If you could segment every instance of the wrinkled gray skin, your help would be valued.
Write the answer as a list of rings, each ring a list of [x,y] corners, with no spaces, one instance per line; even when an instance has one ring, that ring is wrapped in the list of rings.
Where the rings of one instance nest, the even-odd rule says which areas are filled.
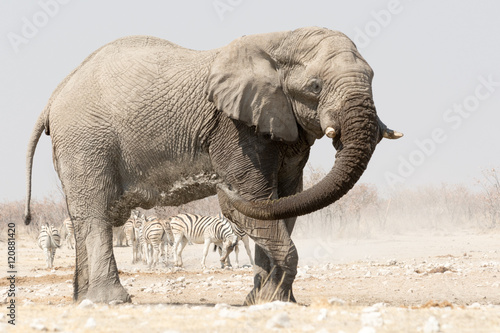
[[[290,237],[297,216],[325,207],[344,195],[360,177],[381,137],[397,138],[401,135],[386,128],[377,117],[372,98],[372,70],[349,39],[341,33],[319,28],[305,28],[292,31],[245,36],[220,49],[205,51],[189,50],[154,37],[127,37],[111,43],[94,52],[58,86],[38,119],[30,140],[27,156],[27,197],[25,222],[29,224],[32,159],[38,140],[43,130],[52,137],[54,166],[60,178],[76,233],[76,267],[74,279],[74,300],[79,301],[86,298],[95,302],[130,301],[130,297],[120,283],[112,247],[112,226],[123,225],[135,207],[150,208],[156,205],[177,205],[218,193],[222,212],[249,234],[256,243],[254,288],[245,300],[247,304],[262,300],[295,300],[292,291],[298,259],[297,251]],[[337,152],[335,164],[327,176],[314,187],[295,196],[302,188],[302,172],[312,144],[326,133],[332,138]]]

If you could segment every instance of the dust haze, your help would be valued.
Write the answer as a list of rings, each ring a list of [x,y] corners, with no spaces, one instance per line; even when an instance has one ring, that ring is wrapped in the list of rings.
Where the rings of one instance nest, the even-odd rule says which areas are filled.
[[[67,215],[64,201],[58,193],[32,203],[33,220],[31,225],[25,226],[21,219],[24,208],[23,201],[0,202],[0,251],[7,252],[6,225],[15,221],[17,232],[17,282],[18,328],[24,331],[80,331],[90,328],[105,330],[110,327],[126,330],[133,325],[148,327],[152,332],[162,332],[168,328],[180,332],[194,332],[204,330],[231,332],[240,329],[261,331],[276,328],[287,328],[291,331],[316,330],[333,327],[349,332],[372,328],[378,332],[393,331],[455,331],[458,327],[465,331],[489,332],[500,330],[500,298],[498,276],[500,272],[500,255],[498,251],[500,199],[499,173],[491,168],[479,175],[476,188],[459,185],[446,184],[402,190],[382,195],[374,185],[359,183],[343,198],[325,209],[298,218],[292,237],[299,252],[299,263],[294,289],[297,305],[276,302],[248,307],[240,306],[253,285],[253,272],[242,243],[239,250],[239,267],[231,252],[232,269],[221,269],[218,252],[210,252],[207,258],[207,269],[201,269],[202,245],[188,245],[183,254],[184,268],[174,267],[171,248],[162,264],[149,270],[146,264],[132,264],[132,247],[114,246],[114,253],[120,273],[121,282],[133,297],[131,305],[74,304],[72,300],[72,282],[76,253],[64,242],[56,253],[53,271],[46,268],[43,252],[35,244],[41,224],[48,223],[60,228]],[[142,210],[145,214],[167,217],[184,212],[215,216],[219,211],[217,197],[213,196],[176,207],[165,207]],[[308,167],[305,179],[305,187],[313,186],[326,172]],[[0,304],[8,301],[8,279],[2,278],[0,284]],[[6,329],[8,324],[0,323],[1,329]]]

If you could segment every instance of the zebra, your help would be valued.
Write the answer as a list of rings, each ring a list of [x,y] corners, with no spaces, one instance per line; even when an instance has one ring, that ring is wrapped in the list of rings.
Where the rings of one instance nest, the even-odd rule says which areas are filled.
[[[135,234],[134,229],[134,223],[132,219],[130,219],[126,221],[122,228],[123,228],[123,232],[125,236],[125,245],[128,246],[133,246],[134,238]]]
[[[155,216],[150,216],[140,228],[140,234],[143,238],[143,252],[146,256],[149,268],[159,263],[159,258],[165,256],[165,247],[167,241],[172,247],[173,243],[173,234],[167,221],[164,221]]]
[[[75,236],[75,232],[73,223],[71,219],[72,218],[66,218],[63,222],[63,226],[61,227],[65,228],[65,233],[64,231],[65,236],[65,240],[67,244],[67,248],[74,249]]]
[[[139,211],[133,210],[130,218],[126,222],[123,226],[123,230],[125,235],[126,241],[126,245],[132,247],[132,252],[133,256],[132,260],[132,264],[135,264],[139,260],[138,256],[140,247],[139,246],[138,239],[136,236],[136,229],[135,229],[139,215]]]
[[[201,263],[202,269],[206,268],[205,263],[209,248],[211,243],[214,243],[222,248],[222,255],[221,262],[225,262],[227,257],[237,243],[238,238],[234,233],[230,223],[215,217],[204,216],[192,214],[179,214],[170,218],[170,224],[174,237],[174,261],[175,265],[181,267],[183,264],[181,255],[184,248],[189,241],[193,243],[200,244],[204,243],[204,249]]]
[[[122,247],[125,239],[125,236],[123,226],[118,226],[116,227],[112,227],[113,235],[113,239],[114,247]]]
[[[249,242],[249,237],[246,232],[239,227],[235,223],[228,219],[221,212],[216,216],[220,219],[226,220],[229,221],[232,227],[234,232],[238,237],[238,242],[241,240],[243,243],[251,264],[252,266],[254,265],[254,261],[251,252]],[[236,266],[234,267],[238,268],[239,267],[239,263],[238,259],[239,247],[237,243],[234,249],[236,261]],[[228,264],[231,265],[228,255]],[[221,253],[221,250],[219,246],[219,253]]]
[[[47,268],[53,268],[53,262],[55,255],[56,249],[60,247],[60,243],[61,239],[58,230],[52,225],[42,225],[37,241],[39,247],[44,251],[46,259]]]
[[[147,259],[145,251],[144,251],[146,247],[145,244],[143,233],[143,226],[145,225],[146,219],[145,215],[141,213],[141,215],[136,217],[134,221],[134,234],[135,242],[134,251],[136,251],[136,255],[135,257],[137,262],[142,259],[143,263],[147,265]]]

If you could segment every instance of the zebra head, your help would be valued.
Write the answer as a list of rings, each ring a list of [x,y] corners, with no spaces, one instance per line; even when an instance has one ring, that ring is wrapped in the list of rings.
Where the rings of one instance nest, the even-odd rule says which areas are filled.
[[[221,259],[220,260],[221,262],[225,262],[230,253],[231,253],[237,244],[238,242],[238,238],[236,234],[231,233],[224,239],[222,247]]]
[[[228,239],[230,242],[230,248],[232,251],[237,244],[238,242],[238,236],[235,234],[233,234],[229,236]]]

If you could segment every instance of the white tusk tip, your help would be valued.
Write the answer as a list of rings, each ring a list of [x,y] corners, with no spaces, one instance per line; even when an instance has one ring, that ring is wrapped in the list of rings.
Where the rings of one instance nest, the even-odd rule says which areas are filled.
[[[336,136],[336,132],[335,131],[332,127],[328,127],[325,131],[325,135],[329,138],[333,138],[332,139]]]
[[[384,138],[391,139],[398,139],[404,136],[404,134],[402,133],[390,130],[384,130],[383,135]]]

